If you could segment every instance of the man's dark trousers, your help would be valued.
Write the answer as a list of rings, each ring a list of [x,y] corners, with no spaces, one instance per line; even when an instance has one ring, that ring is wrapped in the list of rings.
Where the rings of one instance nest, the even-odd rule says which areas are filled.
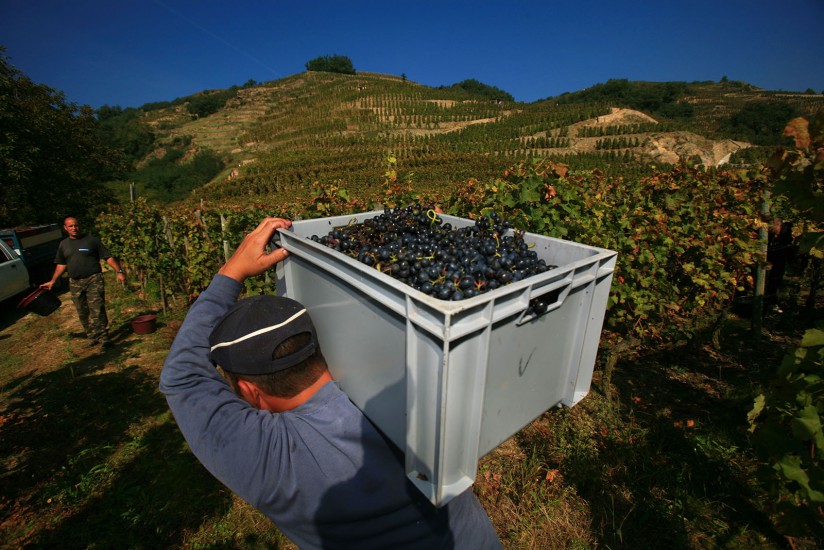
[[[70,290],[72,299],[86,333],[89,338],[94,341],[106,341],[108,321],[105,305],[105,291],[103,273],[97,273],[89,277],[81,279],[70,279]]]

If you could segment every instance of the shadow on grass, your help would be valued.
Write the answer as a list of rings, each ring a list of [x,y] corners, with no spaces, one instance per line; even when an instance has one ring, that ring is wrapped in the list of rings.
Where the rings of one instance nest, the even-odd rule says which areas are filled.
[[[10,382],[1,390],[9,396],[0,427],[0,459],[4,465],[0,546],[23,546],[73,548],[92,546],[116,548],[129,547],[155,548],[173,546],[203,523],[204,519],[224,513],[231,505],[231,496],[203,469],[188,450],[157,388],[157,377],[135,367],[119,367],[131,354],[134,343],[128,341],[44,374],[23,376]]]
[[[4,330],[14,325],[28,313],[25,309],[21,309],[17,307],[20,301],[27,296],[28,291],[17,296],[0,301],[0,331]]]
[[[525,448],[545,448],[545,463],[560,470],[567,482],[589,503],[594,534],[604,547],[657,548],[719,548],[787,547],[787,541],[780,535],[762,505],[765,495],[753,482],[754,460],[749,451],[746,416],[752,405],[753,389],[774,367],[780,355],[773,345],[749,350],[740,344],[746,335],[732,333],[724,343],[726,362],[706,355],[714,351],[686,346],[650,354],[619,364],[613,376],[613,403],[608,404],[602,395],[592,395],[588,400],[552,419],[550,430],[568,430],[570,440],[585,441],[561,453],[545,443],[546,432],[526,430],[520,434],[519,444]]]
[[[0,331],[4,330],[14,325],[21,319],[29,313],[26,309],[18,308],[18,305],[29,293],[34,291],[39,285],[35,285],[35,281],[32,279],[32,287],[16,296],[0,302]],[[62,302],[71,301],[70,295],[66,284],[59,284],[54,287],[52,291]]]
[[[95,494],[70,516],[64,518],[57,528],[48,530],[39,536],[35,543],[46,547],[85,548],[91,543],[98,547],[141,548],[158,548],[178,546],[186,535],[197,530],[204,520],[215,515],[223,515],[231,506],[231,495],[220,487],[185,448],[180,434],[172,422],[166,422],[153,429],[142,438],[140,451],[123,466],[103,491]]]

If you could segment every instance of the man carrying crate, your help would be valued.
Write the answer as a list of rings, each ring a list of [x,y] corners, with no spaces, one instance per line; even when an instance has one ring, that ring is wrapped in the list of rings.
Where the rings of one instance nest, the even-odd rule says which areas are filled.
[[[277,229],[291,226],[288,220],[267,217],[243,242],[191,308],[171,348],[161,373],[160,387],[192,452],[217,479],[263,512],[277,527],[301,548],[462,548],[471,549],[502,548],[492,524],[470,489],[437,509],[405,477],[402,454],[373,426],[332,380],[318,345],[315,330],[306,310],[298,303],[285,297],[262,296],[236,301],[245,279],[267,271],[289,254],[283,248],[267,254],[266,246]],[[226,378],[219,374],[214,364],[220,366]]]

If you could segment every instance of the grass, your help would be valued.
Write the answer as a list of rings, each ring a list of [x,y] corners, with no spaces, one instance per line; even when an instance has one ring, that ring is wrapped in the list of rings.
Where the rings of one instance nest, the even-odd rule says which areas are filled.
[[[717,348],[698,342],[641,353],[618,364],[609,389],[594,381],[591,393],[575,407],[548,411],[481,460],[474,488],[507,549],[602,548],[787,548],[789,542],[776,531],[766,495],[754,479],[758,463],[750,451],[745,419],[755,391],[771,375],[787,343],[800,336],[793,311],[766,319],[766,338],[752,346],[746,320],[730,317]],[[134,316],[159,309],[132,290],[117,289],[110,278],[109,309],[115,344],[111,349],[90,348],[85,341],[66,293],[62,308],[45,319],[6,308],[0,312],[0,457],[3,491],[0,500],[0,546],[6,548],[294,548],[262,515],[214,480],[189,452],[157,387],[160,367],[184,313],[179,309],[160,316],[155,334],[133,335],[127,322]],[[794,548],[813,548],[816,541],[794,539]]]
[[[766,339],[753,346],[748,321],[732,317],[726,325],[719,349],[703,343],[686,344],[640,354],[619,364],[608,392],[595,385],[589,396],[574,408],[549,411],[483,459],[476,487],[507,548],[789,548],[814,548],[819,541],[785,538],[776,531],[768,497],[756,480],[757,461],[750,449],[745,417],[758,388],[768,380],[780,362],[785,343],[801,336],[795,310],[766,320]]]
[[[258,538],[265,547],[278,538],[258,513],[246,505],[240,505],[199,465],[187,448],[157,387],[160,366],[179,320],[172,316],[162,320],[158,332],[143,337],[129,333],[127,321],[144,310],[135,306],[141,302],[133,293],[109,293],[109,309],[115,345],[112,349],[90,348],[83,337],[70,302],[46,319],[4,311],[0,344],[3,348],[0,377],[3,402],[1,431],[2,443],[3,486],[1,547],[132,548],[196,547],[199,542],[210,547],[233,546],[235,540],[247,540],[240,547],[249,547]],[[221,538],[209,532],[228,517],[231,526]]]

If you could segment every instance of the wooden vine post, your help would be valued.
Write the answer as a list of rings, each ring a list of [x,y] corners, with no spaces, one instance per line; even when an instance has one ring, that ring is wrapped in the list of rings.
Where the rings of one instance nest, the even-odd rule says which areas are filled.
[[[174,252],[174,240],[168,217],[163,215],[164,232],[170,247],[173,254]],[[163,296],[162,301],[165,315],[166,311],[165,286],[161,272],[160,281],[161,293]]]
[[[226,238],[226,232],[227,220],[221,212],[220,216],[221,228],[221,232],[223,245],[224,263],[229,261],[230,256],[230,247],[229,242]]]
[[[159,289],[161,297],[161,302],[163,314],[166,315],[168,307],[167,304],[166,294],[163,277],[162,272],[159,275]]]

